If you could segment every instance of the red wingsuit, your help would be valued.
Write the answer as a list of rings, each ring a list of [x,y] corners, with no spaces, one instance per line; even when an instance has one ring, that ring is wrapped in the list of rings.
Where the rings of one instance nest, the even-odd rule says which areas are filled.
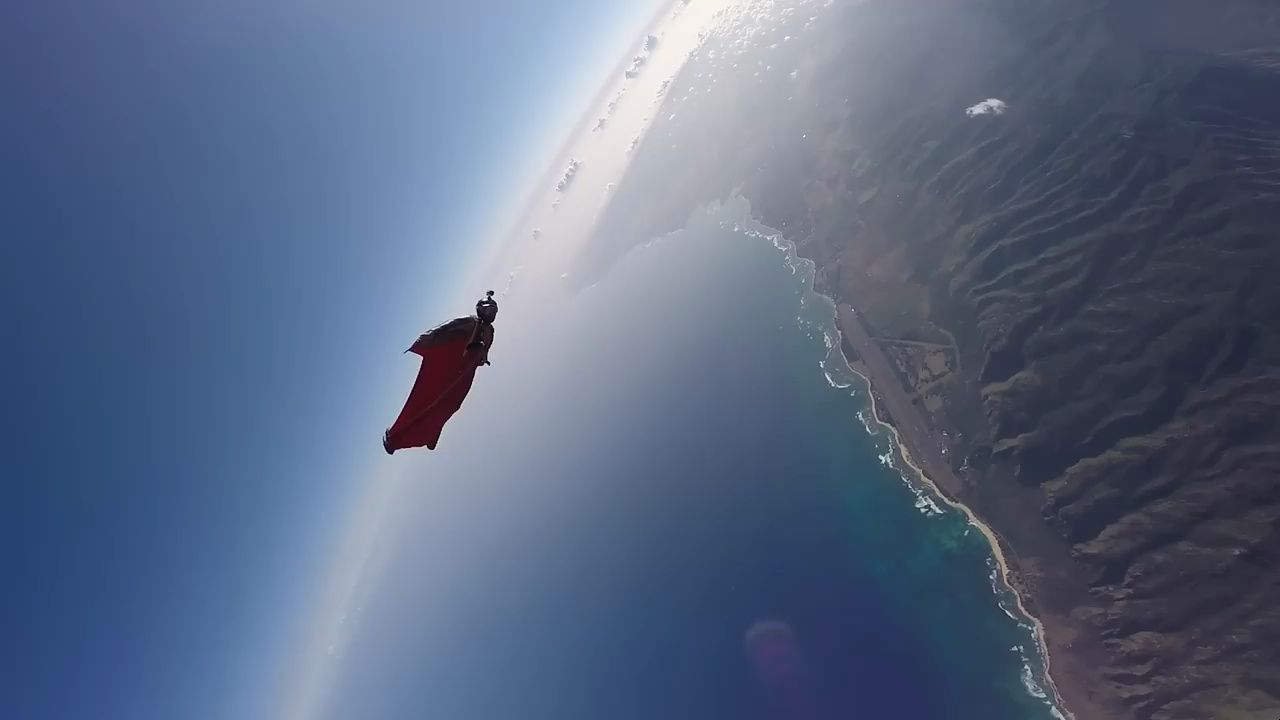
[[[397,419],[384,435],[383,445],[388,455],[399,449],[418,447],[435,448],[444,425],[459,408],[468,394],[478,367],[487,363],[487,354],[493,340],[493,325],[473,316],[454,319],[421,335],[408,351],[422,356],[420,369],[413,387]]]

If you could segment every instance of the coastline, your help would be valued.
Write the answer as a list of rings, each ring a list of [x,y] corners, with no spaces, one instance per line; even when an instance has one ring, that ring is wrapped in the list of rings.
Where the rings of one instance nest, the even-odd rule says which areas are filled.
[[[880,417],[874,383],[869,377],[858,370],[840,349],[841,355],[849,365],[851,371],[865,382],[870,401],[871,417],[874,422],[886,429],[891,439],[891,444],[903,461],[928,490],[950,507],[963,513],[967,522],[981,533],[987,541],[999,570],[1000,582],[1014,600],[1018,614],[1031,626],[1039,655],[1043,663],[1042,676],[1053,705],[1067,720],[1077,720],[1063,699],[1052,675],[1051,655],[1048,648],[1044,623],[1034,614],[1027,609],[1023,594],[1011,579],[1015,571],[1007,559],[1002,542],[995,530],[978,517],[974,511],[961,501],[952,498],[941,489],[915,461],[906,442],[893,424]],[[843,331],[837,319],[837,331]]]
[[[863,381],[870,399],[871,420],[886,429],[891,447],[930,494],[940,499],[948,506],[962,513],[969,525],[976,528],[986,540],[998,569],[999,581],[1005,591],[1013,598],[1019,622],[1025,621],[1030,627],[1042,667],[1038,673],[1053,712],[1065,720],[1079,720],[1064,700],[1052,673],[1052,663],[1044,622],[1028,609],[1028,601],[1014,579],[1017,572],[1010,560],[999,534],[966,504],[943,489],[921,466],[912,452],[912,446],[894,423],[882,417],[880,406],[882,399],[876,389],[885,379],[878,382],[871,377],[872,371],[858,369],[865,363],[849,359],[844,350],[846,330],[840,315],[840,305],[832,298],[818,291],[815,286],[816,265],[811,259],[800,256],[793,241],[786,239],[781,232],[762,223],[752,212],[749,201],[736,192],[720,208],[734,214],[734,205],[740,203],[741,221],[735,223],[748,234],[767,239],[784,254],[784,260],[793,273],[803,273],[802,279],[808,293],[830,305],[832,323],[837,336],[832,347],[847,369]],[[904,481],[911,481],[904,475]]]

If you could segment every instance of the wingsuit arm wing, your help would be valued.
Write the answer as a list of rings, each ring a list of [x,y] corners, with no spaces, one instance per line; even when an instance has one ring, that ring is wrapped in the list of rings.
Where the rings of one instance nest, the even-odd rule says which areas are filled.
[[[465,338],[469,338],[474,329],[475,319],[468,317],[461,317],[447,322],[423,333],[406,352],[412,352],[424,357],[429,349]]]

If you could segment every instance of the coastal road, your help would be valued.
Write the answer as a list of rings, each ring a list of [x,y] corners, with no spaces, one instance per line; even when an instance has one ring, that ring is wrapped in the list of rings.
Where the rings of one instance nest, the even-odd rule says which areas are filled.
[[[856,310],[849,305],[838,304],[837,317],[841,332],[859,357],[878,399],[891,416],[901,440],[913,460],[931,481],[953,499],[958,499],[963,485],[954,472],[922,413],[904,390],[897,373],[879,345],[868,333]]]

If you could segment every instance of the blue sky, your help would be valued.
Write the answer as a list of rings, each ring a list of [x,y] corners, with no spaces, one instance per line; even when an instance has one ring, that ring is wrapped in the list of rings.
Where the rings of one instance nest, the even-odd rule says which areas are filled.
[[[296,640],[308,596],[327,565],[346,502],[358,495],[382,428],[398,408],[403,345],[421,329],[460,309],[442,307],[473,244],[557,143],[656,4],[588,0],[491,2],[64,3],[54,0],[0,10],[0,55],[3,241],[0,245],[0,327],[4,334],[4,501],[0,505],[4,569],[0,716],[24,718],[241,718],[261,716]]]

